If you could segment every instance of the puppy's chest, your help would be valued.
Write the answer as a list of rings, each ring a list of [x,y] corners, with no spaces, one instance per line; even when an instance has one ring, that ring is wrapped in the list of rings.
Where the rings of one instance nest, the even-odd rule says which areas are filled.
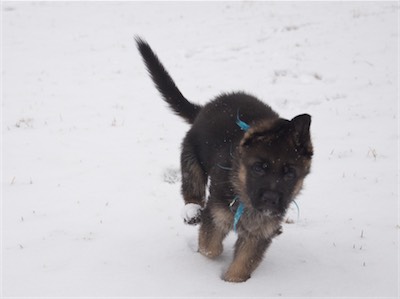
[[[243,213],[238,221],[237,225],[237,229],[238,233],[243,233],[251,235],[258,237],[262,237],[268,239],[273,237],[280,233],[281,226],[281,222],[279,219],[273,218],[263,214],[249,211],[245,209]],[[233,226],[235,215],[235,209],[231,209],[227,207],[218,206],[213,208],[212,212],[215,223],[220,227],[227,231],[233,228]]]
[[[279,219],[268,216],[261,213],[255,212],[247,212],[245,211],[241,217],[240,224],[237,229],[249,234],[266,238],[271,238],[278,234],[281,228],[281,222]]]

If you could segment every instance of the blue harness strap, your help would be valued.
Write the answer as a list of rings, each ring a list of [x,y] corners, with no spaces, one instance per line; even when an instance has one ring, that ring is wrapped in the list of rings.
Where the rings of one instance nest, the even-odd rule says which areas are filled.
[[[240,201],[237,209],[234,215],[234,220],[233,227],[235,232],[237,232],[237,225],[244,211],[244,204]],[[247,132],[250,128],[250,125],[240,119],[239,115],[239,110],[238,108],[237,115],[236,123],[243,131]],[[239,196],[235,196],[235,197],[231,203],[230,205],[231,209],[232,207],[237,200],[239,200]]]
[[[236,195],[232,201],[229,206],[230,206],[230,209],[233,213],[233,207],[236,202],[239,201],[239,204],[236,211],[234,215],[234,231],[237,232],[237,225],[244,211],[245,206],[244,205],[240,200],[238,195]]]
[[[245,132],[249,130],[250,129],[250,125],[249,125],[243,121],[241,120],[240,119],[239,114],[239,110],[238,108],[237,115],[236,123],[241,129],[241,130],[245,131]]]
[[[244,211],[244,204],[241,202],[239,202],[239,205],[235,213],[234,218],[234,231],[237,232],[237,225]]]

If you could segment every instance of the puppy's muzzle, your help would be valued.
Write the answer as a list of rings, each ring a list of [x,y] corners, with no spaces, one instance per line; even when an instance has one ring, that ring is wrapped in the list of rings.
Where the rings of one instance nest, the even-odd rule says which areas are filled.
[[[279,212],[281,211],[282,201],[282,195],[278,192],[270,190],[262,190],[259,194],[258,200],[256,201],[255,208],[260,211],[265,212],[269,211],[274,213]]]

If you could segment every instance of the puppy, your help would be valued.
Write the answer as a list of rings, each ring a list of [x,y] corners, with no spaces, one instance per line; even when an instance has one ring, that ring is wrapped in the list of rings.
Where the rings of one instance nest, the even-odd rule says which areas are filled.
[[[301,189],[304,179],[310,171],[313,150],[310,134],[311,117],[305,113],[290,120],[283,119],[267,105],[251,95],[241,92],[223,93],[204,106],[189,102],[181,93],[157,56],[143,39],[136,37],[137,46],[155,86],[175,113],[185,119],[191,126],[183,141],[181,154],[182,194],[186,205],[185,222],[189,224],[201,224],[199,232],[199,252],[209,258],[215,258],[223,252],[223,240],[231,230],[236,231],[238,238],[235,245],[233,261],[222,278],[230,282],[243,282],[250,278],[252,273],[260,263],[273,238],[281,232],[281,224],[289,206]],[[206,201],[206,186],[209,178],[209,196]]]

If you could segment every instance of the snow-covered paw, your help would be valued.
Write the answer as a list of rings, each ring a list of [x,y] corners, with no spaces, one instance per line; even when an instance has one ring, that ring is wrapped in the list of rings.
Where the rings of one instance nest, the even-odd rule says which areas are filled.
[[[196,225],[200,223],[201,221],[201,214],[202,208],[199,204],[189,203],[185,205],[182,210],[181,215],[184,220],[185,223],[191,225]]]

